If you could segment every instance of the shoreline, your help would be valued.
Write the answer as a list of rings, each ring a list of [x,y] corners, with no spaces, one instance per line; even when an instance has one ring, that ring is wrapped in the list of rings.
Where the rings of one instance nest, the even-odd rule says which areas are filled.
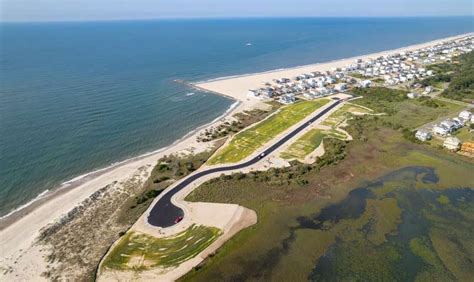
[[[32,212],[32,211],[48,201],[60,196],[65,193],[80,186],[88,181],[107,173],[119,167],[161,153],[172,148],[182,142],[191,137],[200,131],[215,124],[233,114],[232,112],[243,102],[237,101],[229,96],[224,96],[233,99],[234,101],[224,113],[211,121],[198,127],[187,133],[185,135],[166,146],[153,151],[147,152],[140,155],[116,162],[112,163],[109,165],[74,177],[61,183],[56,187],[43,191],[31,200],[15,209],[0,217],[0,231],[1,231],[18,220]],[[206,91],[205,90],[198,88],[202,91]]]
[[[418,49],[444,42],[470,36],[474,33],[469,33],[395,49],[322,63],[312,64],[284,69],[274,70],[252,74],[239,75],[232,78],[218,78],[211,81],[199,83],[186,83],[192,87],[213,94],[221,95],[235,100],[224,113],[210,122],[191,131],[168,146],[146,153],[76,177],[64,182],[58,187],[52,190],[42,197],[38,196],[29,205],[10,214],[0,218],[0,235],[3,241],[9,244],[2,243],[2,255],[0,259],[0,264],[12,258],[25,255],[34,243],[41,228],[56,221],[96,191],[114,182],[122,182],[133,177],[137,170],[145,168],[148,176],[159,158],[164,155],[184,153],[193,153],[203,151],[210,147],[213,142],[203,143],[196,142],[196,137],[205,129],[216,125],[236,113],[256,107],[261,101],[247,97],[247,90],[262,85],[264,81],[291,75],[293,73],[301,74],[311,69],[315,70],[324,69],[329,70],[334,67],[338,67],[352,63],[355,59],[377,57],[385,54]],[[43,267],[46,263],[38,258],[37,264]],[[30,256],[35,254],[26,254]]]

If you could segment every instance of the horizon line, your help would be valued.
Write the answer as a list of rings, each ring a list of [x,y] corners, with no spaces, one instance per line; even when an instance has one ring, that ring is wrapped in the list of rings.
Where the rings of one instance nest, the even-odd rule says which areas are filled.
[[[469,17],[474,18],[474,15],[468,14],[470,15],[415,15],[405,16],[401,15],[397,16],[370,16],[366,15],[362,16],[234,16],[198,17],[161,17],[139,18],[132,18],[88,19],[78,19],[38,20],[0,20],[0,24],[15,23],[63,23],[96,22],[115,22],[138,21],[163,21],[186,20],[221,20],[244,19],[311,19],[324,18],[328,19],[332,18],[336,19],[359,19],[370,18],[376,19],[378,18],[382,19],[416,18],[465,18]]]

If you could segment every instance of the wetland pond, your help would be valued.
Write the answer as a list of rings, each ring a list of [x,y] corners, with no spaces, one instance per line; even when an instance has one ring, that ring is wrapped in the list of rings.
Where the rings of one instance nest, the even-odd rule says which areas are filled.
[[[313,229],[330,234],[334,239],[325,252],[317,261],[307,279],[315,281],[355,280],[360,281],[411,281],[415,280],[424,281],[428,280],[441,281],[470,281],[474,275],[474,182],[472,187],[438,187],[439,178],[434,169],[429,167],[411,166],[394,171],[372,182],[368,182],[351,191],[347,197],[339,203],[326,207],[313,217],[298,217],[299,226],[294,229]]]

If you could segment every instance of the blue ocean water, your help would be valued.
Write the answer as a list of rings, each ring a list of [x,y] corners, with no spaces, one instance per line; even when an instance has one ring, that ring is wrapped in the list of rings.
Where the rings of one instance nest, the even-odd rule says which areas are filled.
[[[176,20],[54,23],[0,23],[0,216],[34,198],[45,190],[56,187],[68,179],[168,145],[197,127],[221,115],[233,102],[226,98],[193,90],[173,80],[178,79],[197,81],[232,75],[250,73],[338,59],[390,49],[473,31],[473,17],[441,18],[342,18],[264,19]]]

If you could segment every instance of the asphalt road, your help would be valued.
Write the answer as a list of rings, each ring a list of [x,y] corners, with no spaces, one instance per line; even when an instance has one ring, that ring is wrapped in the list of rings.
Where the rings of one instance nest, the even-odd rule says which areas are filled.
[[[213,173],[231,171],[244,168],[255,164],[261,160],[262,156],[267,156],[285,143],[312,123],[320,118],[343,101],[341,100],[335,100],[338,98],[333,98],[334,102],[328,107],[294,130],[282,138],[277,142],[262,152],[256,157],[244,163],[222,167],[211,168],[192,175],[186,178],[164,194],[152,208],[148,216],[148,220],[149,224],[159,227],[168,227],[174,225],[176,219],[180,216],[184,216],[184,213],[182,209],[176,206],[171,202],[171,198],[178,192],[198,179],[205,176]]]

